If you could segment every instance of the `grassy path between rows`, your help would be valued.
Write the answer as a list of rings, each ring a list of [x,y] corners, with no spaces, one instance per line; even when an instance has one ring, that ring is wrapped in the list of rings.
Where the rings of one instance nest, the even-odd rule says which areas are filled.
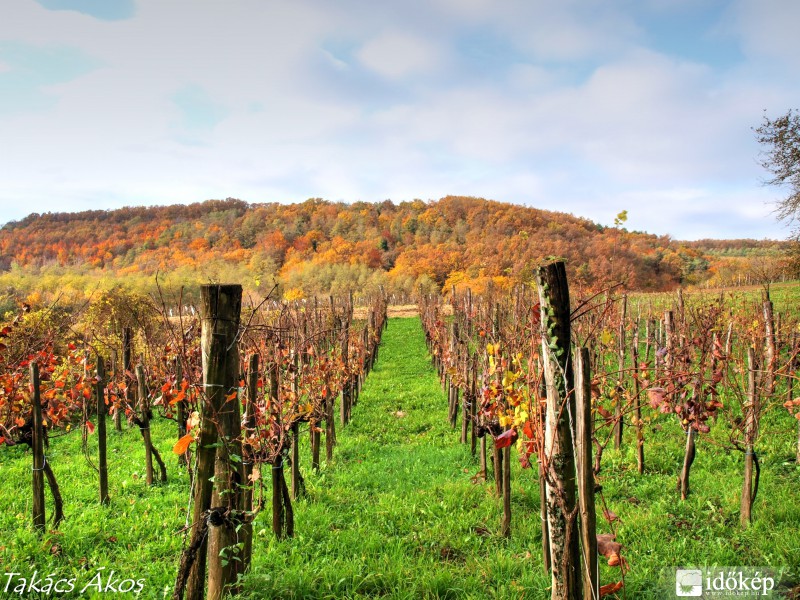
[[[511,542],[498,537],[500,507],[488,484],[471,482],[479,467],[467,448],[459,444],[458,433],[447,425],[447,403],[427,354],[418,318],[391,319],[375,369],[367,378],[350,424],[339,432],[334,464],[323,468],[319,475],[307,474],[308,497],[296,503],[296,538],[276,543],[268,529],[259,532],[252,574],[246,579],[246,593],[253,598],[495,598],[546,597],[549,580],[543,575],[537,551],[539,534],[535,498],[515,489],[515,509],[535,515]]]

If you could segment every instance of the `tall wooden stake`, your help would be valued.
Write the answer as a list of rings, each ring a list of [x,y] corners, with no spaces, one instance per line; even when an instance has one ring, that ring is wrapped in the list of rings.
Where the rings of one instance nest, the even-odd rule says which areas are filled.
[[[249,359],[247,377],[247,393],[245,415],[245,436],[255,431],[256,423],[255,411],[259,371],[259,354],[253,353]],[[253,469],[252,457],[245,461],[243,456],[244,474],[244,489],[243,508],[244,512],[251,512],[253,508],[254,483],[252,479]],[[242,558],[242,572],[248,572],[252,556],[252,522],[248,520],[241,526],[241,534],[243,543]]]
[[[37,363],[33,362],[30,364],[31,396],[33,420],[32,443],[33,456],[32,473],[33,501],[33,526],[42,533],[45,529],[44,465],[45,461],[41,402],[39,369]]]
[[[592,430],[591,381],[589,352],[588,348],[580,348],[575,354],[576,361],[575,376],[576,418],[576,455],[581,535],[581,543],[583,554],[583,598],[587,600],[599,597],[596,525],[596,516],[594,496],[594,476],[592,468]]]
[[[206,349],[210,348],[215,335],[223,335],[225,340],[223,369],[213,372],[209,371],[206,380],[206,389],[212,387],[222,391],[223,401],[217,413],[217,423],[221,440],[216,452],[212,506],[224,508],[228,516],[221,524],[210,528],[208,544],[208,595],[211,600],[220,600],[235,582],[242,563],[239,553],[237,528],[241,525],[244,479],[241,439],[241,401],[237,393],[240,370],[237,338],[241,313],[242,289],[241,285],[205,285],[201,287],[202,311],[202,343],[204,364],[211,359],[205,355]]]
[[[614,410],[615,423],[614,426],[614,448],[618,449],[622,446],[623,430],[623,415],[622,411],[623,405],[624,388],[623,384],[624,378],[626,347],[626,333],[625,324],[627,316],[627,295],[623,295],[619,326],[618,331],[618,373],[616,391],[617,395]]]
[[[153,465],[152,442],[150,431],[150,410],[146,380],[143,365],[138,364],[135,371],[138,384],[139,408],[141,414],[139,426],[143,438],[145,449],[146,482],[148,486],[153,485]]]
[[[215,456],[218,437],[217,424],[218,416],[224,401],[224,390],[213,383],[222,379],[225,367],[227,341],[225,336],[220,334],[212,334],[211,344],[204,346],[203,356],[204,386],[200,432],[197,444],[197,466],[193,492],[194,500],[192,530],[189,547],[194,549],[193,555],[187,557],[187,550],[184,551],[181,561],[182,565],[191,559],[185,597],[189,600],[204,600],[208,542],[207,535],[208,529],[207,520],[212,498]],[[183,586],[181,579],[183,574],[179,572],[174,598],[183,597],[180,593]]]
[[[95,387],[97,406],[98,459],[99,480],[100,488],[100,502],[105,505],[109,504],[108,484],[107,450],[106,411],[104,394],[105,382],[105,369],[102,357],[97,356],[97,383]]]
[[[581,598],[582,584],[577,526],[575,471],[575,460],[573,448],[573,433],[570,423],[575,414],[572,368],[570,357],[570,304],[565,262],[556,262],[537,269],[537,280],[541,309],[542,350],[547,390],[545,445],[546,451],[547,511],[549,524],[552,573],[551,600],[577,600]]]
[[[756,370],[754,350],[751,346],[748,350],[748,378],[747,403],[744,408],[745,428],[745,455],[744,476],[740,508],[740,520],[742,526],[747,526],[752,520],[752,507],[754,499],[753,482],[753,476],[755,460],[754,446],[758,425],[758,401],[756,389],[755,374]]]

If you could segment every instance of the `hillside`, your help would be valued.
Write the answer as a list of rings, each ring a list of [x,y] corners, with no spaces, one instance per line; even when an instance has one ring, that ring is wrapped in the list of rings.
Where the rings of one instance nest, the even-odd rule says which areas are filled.
[[[702,282],[712,275],[708,251],[737,245],[713,240],[707,244],[675,242],[668,237],[605,227],[571,215],[470,197],[447,197],[438,201],[334,203],[314,198],[298,204],[251,204],[233,199],[159,207],[138,207],[70,213],[33,214],[20,221],[8,223],[0,231],[0,285],[24,292],[82,292],[120,278],[130,286],[152,288],[157,272],[166,285],[180,285],[212,280],[239,280],[252,292],[268,292],[277,281],[286,295],[297,297],[325,294],[346,289],[367,290],[381,286],[393,293],[409,293],[467,283],[480,290],[491,280],[498,286],[530,279],[534,266],[552,256],[567,258],[575,284],[594,287],[622,280],[629,290],[667,290],[682,284]]]

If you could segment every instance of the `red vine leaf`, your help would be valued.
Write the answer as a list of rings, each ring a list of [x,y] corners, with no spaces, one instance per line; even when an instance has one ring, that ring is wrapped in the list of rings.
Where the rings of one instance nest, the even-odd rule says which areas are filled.
[[[498,450],[509,446],[515,442],[518,436],[516,430],[512,428],[506,431],[499,435],[495,439],[495,446]]]

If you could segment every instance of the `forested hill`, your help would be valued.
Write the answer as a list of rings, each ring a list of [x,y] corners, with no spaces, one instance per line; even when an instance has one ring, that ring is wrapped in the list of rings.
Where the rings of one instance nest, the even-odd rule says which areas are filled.
[[[37,274],[40,285],[72,279],[69,285],[80,287],[81,278],[112,280],[118,276],[131,285],[146,285],[157,272],[174,284],[213,280],[242,281],[250,291],[268,291],[276,281],[287,296],[300,297],[339,291],[348,288],[363,289],[383,285],[386,290],[412,292],[468,283],[479,290],[491,280],[498,286],[530,279],[535,265],[551,257],[566,257],[574,282],[589,286],[622,280],[629,289],[664,290],[688,282],[698,282],[709,276],[709,263],[702,247],[647,234],[606,227],[571,215],[470,197],[448,197],[431,202],[334,203],[314,198],[299,204],[250,204],[236,199],[212,200],[196,204],[73,213],[34,214],[0,228],[0,268],[5,284],[20,274]]]

